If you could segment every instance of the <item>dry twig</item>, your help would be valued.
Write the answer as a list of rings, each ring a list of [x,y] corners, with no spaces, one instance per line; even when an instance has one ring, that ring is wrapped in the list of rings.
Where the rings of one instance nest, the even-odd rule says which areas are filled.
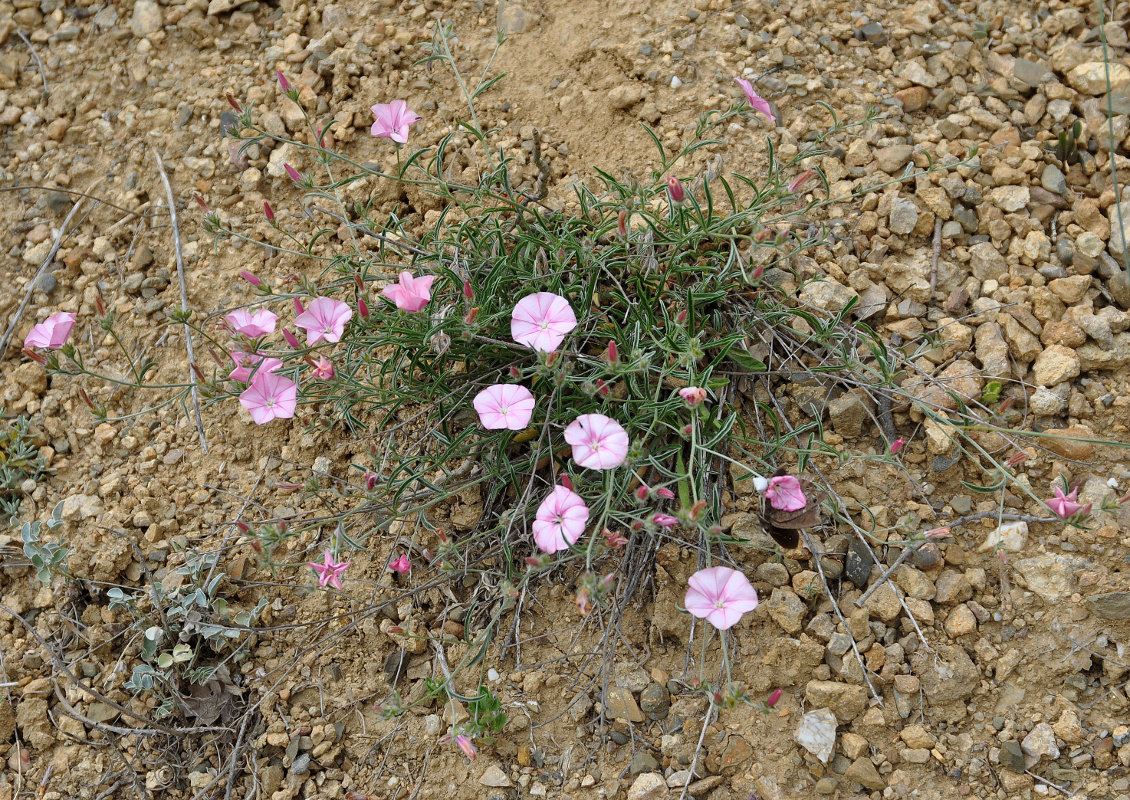
[[[167,194],[173,232],[176,263],[180,294],[182,314],[187,314],[188,310],[186,284],[184,275],[183,258],[175,199],[160,154],[154,150],[159,174]],[[195,422],[204,455],[208,453],[208,446],[202,423],[197,379],[193,368],[195,362],[191,330],[186,320],[184,324],[187,355],[189,363],[188,371],[195,417]]]

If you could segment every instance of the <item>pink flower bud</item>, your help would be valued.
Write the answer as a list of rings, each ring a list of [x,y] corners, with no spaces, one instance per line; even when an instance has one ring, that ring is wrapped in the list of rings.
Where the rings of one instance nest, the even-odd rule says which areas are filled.
[[[455,741],[460,749],[468,759],[473,761],[478,756],[475,748],[469,739],[464,735],[459,735],[455,737]]]
[[[769,707],[774,707],[782,696],[782,689],[775,689],[770,695],[765,704]]]
[[[700,387],[692,387],[681,388],[678,393],[688,406],[693,407],[699,405],[706,400],[707,396],[706,390]]]
[[[519,369],[515,366],[511,366],[509,369],[510,376],[514,379],[518,379],[521,377],[521,373]]]
[[[226,94],[226,98],[229,104],[233,109],[239,113],[242,113],[242,107],[229,91]]]
[[[652,518],[652,522],[662,527],[667,528],[672,527],[678,524],[678,519],[670,514],[657,513]]]
[[[678,312],[675,319],[676,323],[681,325],[685,323],[687,318],[687,311],[684,309]]]
[[[294,182],[299,183],[303,181],[302,175],[292,166],[288,163],[284,163],[284,168],[288,175]]]
[[[298,339],[288,329],[284,328],[282,330],[283,337],[292,348],[299,349],[301,345]]]
[[[475,320],[479,311],[479,307],[472,307],[467,313],[464,318],[464,323],[468,325],[472,324]]]
[[[403,554],[389,564],[389,570],[399,574],[409,574],[412,566],[407,554]]]
[[[638,500],[642,502],[648,500],[650,493],[649,488],[645,485],[641,484],[636,491],[636,496]]]
[[[562,486],[571,491],[573,490],[573,482],[568,474],[563,473],[560,477],[560,481]]]
[[[370,315],[370,311],[363,297],[358,297],[358,302],[359,314],[362,319],[367,319]]]
[[[685,194],[684,188],[678,178],[672,175],[668,179],[668,189],[672,202],[676,203],[680,203],[684,200]]]
[[[275,220],[275,215],[268,201],[264,201],[263,205],[266,218],[268,222],[273,224]]]
[[[815,174],[815,169],[807,169],[794,178],[787,186],[789,192],[794,194],[800,190]]]
[[[468,300],[473,300],[473,291],[469,280],[464,280],[463,285],[463,291],[464,297]]]
[[[760,279],[764,271],[764,264],[759,264],[755,269],[752,275],[752,280],[756,280]]]
[[[278,82],[285,93],[291,91],[292,87],[284,74],[280,69],[277,72]]]
[[[615,340],[610,340],[608,344],[607,357],[610,364],[616,364],[618,361],[618,349]]]
[[[660,497],[664,499],[674,499],[675,495],[673,491],[665,487],[663,487],[656,490],[656,494]]]
[[[372,492],[376,486],[378,478],[376,474],[372,472],[366,472],[364,477],[366,490]]]
[[[893,455],[898,453],[902,449],[905,444],[905,439],[902,437],[898,437],[890,446],[890,453]]]
[[[305,310],[304,305],[299,297],[295,296],[293,299],[294,306],[296,314],[299,315],[303,314]]]
[[[263,282],[255,274],[245,270],[240,272],[240,276],[248,283],[256,287],[263,287]]]
[[[626,210],[621,209],[618,213],[617,225],[618,233],[621,237],[626,237],[628,232],[627,221],[627,214]]]
[[[194,193],[194,199],[201,208],[207,213],[211,212],[210,208],[203,198],[199,193]]]
[[[603,380],[598,378],[596,382],[596,388],[600,395],[607,398],[610,394],[610,388]]]

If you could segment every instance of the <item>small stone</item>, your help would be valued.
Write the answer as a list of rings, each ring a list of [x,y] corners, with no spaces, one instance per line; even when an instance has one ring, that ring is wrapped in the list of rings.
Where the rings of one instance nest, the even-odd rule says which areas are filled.
[[[1010,213],[1019,211],[1027,206],[1030,200],[1030,189],[1025,185],[1007,185],[996,187],[989,192],[989,198],[993,204],[1002,210]]]
[[[1017,772],[1025,772],[1025,759],[1020,742],[1013,740],[1009,740],[1002,743],[1000,751],[999,762],[1002,767]]]
[[[981,242],[970,247],[970,266],[975,277],[982,281],[989,280],[995,280],[1008,271],[1008,266],[1006,260],[990,242]]]
[[[651,772],[639,775],[631,785],[627,793],[627,800],[661,800],[669,795],[667,783],[659,772]]]
[[[529,16],[524,9],[510,2],[504,2],[499,4],[497,16],[497,28],[503,33],[511,34],[524,33],[530,27]]]
[[[874,791],[880,791],[886,788],[886,783],[879,774],[871,760],[861,756],[853,762],[844,773],[844,778]]]
[[[1107,246],[1111,255],[1120,260],[1127,250],[1124,234],[1130,235],[1130,203],[1120,203],[1113,204],[1107,209],[1106,213],[1110,226],[1110,238]]]
[[[1013,65],[1013,76],[1031,89],[1037,88],[1052,79],[1053,75],[1046,67],[1023,58],[1017,58]]]
[[[810,753],[823,763],[827,765],[835,746],[837,718],[830,708],[822,708],[805,714],[794,736],[795,740]]]
[[[913,145],[903,144],[897,144],[877,149],[874,153],[875,160],[880,170],[892,175],[900,171],[909,162],[914,150]]]
[[[307,774],[310,770],[311,754],[303,752],[298,754],[292,762],[289,773],[293,776],[299,776]]]
[[[642,711],[652,720],[661,720],[667,717],[670,707],[670,694],[666,687],[658,683],[649,683],[641,693],[639,704]]]
[[[839,721],[844,723],[852,721],[863,712],[867,704],[867,693],[863,686],[831,681],[812,680],[805,685],[805,699],[807,704],[814,707],[831,709]]]
[[[977,549],[979,553],[992,552],[1001,549],[1011,552],[1021,552],[1027,544],[1028,536],[1028,526],[1024,520],[1005,522],[994,529]]]
[[[864,737],[856,733],[846,732],[841,737],[841,750],[847,758],[854,760],[866,754],[870,746],[868,740]]]
[[[970,609],[963,604],[955,607],[948,617],[944,626],[946,632],[952,639],[975,632],[977,628],[977,620]]]
[[[792,589],[786,587],[774,588],[772,595],[764,605],[771,618],[787,633],[794,634],[801,631],[807,610],[805,605]]]
[[[882,26],[879,22],[872,21],[862,26],[858,31],[858,35],[864,40],[876,47],[880,47],[885,46],[888,42],[888,37]]]
[[[1066,179],[1062,171],[1054,164],[1047,164],[1041,174],[1041,184],[1045,189],[1058,195],[1066,195],[1068,190]]]
[[[899,74],[901,78],[913,84],[917,84],[931,89],[937,87],[938,83],[938,79],[927,71],[925,67],[916,61],[909,61],[902,68]]]
[[[141,38],[161,30],[163,23],[162,13],[158,5],[151,0],[137,0],[133,6],[133,13],[130,23],[130,29],[135,37]]]
[[[644,773],[652,772],[658,769],[659,765],[654,756],[646,749],[641,749],[636,752],[629,766],[629,775],[638,775]]]
[[[1053,604],[1062,602],[1074,592],[1074,567],[1068,559],[1054,554],[1045,554],[1032,558],[1019,560],[1014,563],[1015,569],[1024,580],[1028,589],[1041,597],[1045,602]]]
[[[1057,455],[1074,460],[1086,460],[1094,454],[1094,445],[1089,442],[1079,440],[1096,438],[1095,434],[1086,428],[1079,426],[1072,426],[1067,428],[1055,429],[1049,429],[1045,431],[1046,436],[1042,440],[1042,444]]]
[[[849,545],[848,551],[845,563],[845,574],[851,582],[861,589],[867,586],[870,576],[874,560],[867,545],[857,539],[853,539]]]
[[[1081,63],[1069,71],[1066,76],[1067,83],[1073,88],[1082,93],[1094,96],[1105,95],[1107,88],[1107,65],[1100,61]],[[1116,91],[1130,86],[1130,68],[1116,61],[1112,60],[1109,66],[1109,79],[1111,88]]]
[[[611,89],[608,93],[608,100],[613,109],[624,110],[634,105],[642,100],[645,95],[645,91],[643,87],[636,83],[626,83]]]
[[[496,764],[490,764],[479,777],[479,783],[484,786],[498,788],[503,788],[512,786],[511,780],[501,768]]]
[[[913,86],[895,92],[894,97],[902,103],[903,111],[907,113],[913,113],[921,110],[926,107],[929,100],[929,92],[925,87],[919,86]]]
[[[1059,345],[1052,345],[1044,350],[1036,359],[1033,365],[1033,372],[1034,382],[1038,385],[1047,387],[1056,385],[1064,381],[1073,379],[1080,374],[1080,360],[1075,350]]]
[[[906,198],[897,197],[892,200],[889,218],[889,227],[894,234],[906,235],[912,232],[919,219],[919,212],[914,202]]]
[[[1123,620],[1130,619],[1130,591],[1116,591],[1091,596],[1085,599],[1085,603],[1092,613],[1109,620]]]
[[[862,435],[865,426],[871,419],[871,410],[861,395],[855,392],[848,392],[830,401],[828,405],[829,418],[836,433],[846,438],[856,438]]]
[[[632,662],[620,662],[615,667],[615,684],[631,692],[640,692],[650,683],[650,679],[645,669],[639,665]]]
[[[645,717],[631,692],[620,687],[609,687],[605,696],[604,703],[605,713],[615,719],[637,723],[645,721]]]
[[[1030,768],[1038,763],[1044,757],[1054,760],[1060,757],[1060,750],[1056,744],[1054,731],[1051,725],[1045,721],[1036,725],[1028,735],[1023,738],[1022,747],[1026,757],[1026,765]]]

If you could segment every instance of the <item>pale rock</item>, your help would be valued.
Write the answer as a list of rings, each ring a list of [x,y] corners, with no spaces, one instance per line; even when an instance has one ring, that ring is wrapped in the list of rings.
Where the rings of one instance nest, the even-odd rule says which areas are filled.
[[[805,703],[810,706],[829,709],[841,723],[851,722],[867,708],[867,692],[863,686],[833,681],[811,680],[805,685]]]
[[[1040,722],[1023,739],[1021,745],[1026,757],[1026,766],[1030,769],[1036,765],[1044,757],[1054,760],[1060,757],[1060,750],[1056,744],[1055,733],[1051,725],[1046,722]]]
[[[963,604],[955,607],[948,617],[944,626],[946,632],[952,639],[975,632],[977,628],[977,620],[970,609]]]
[[[808,282],[802,290],[799,296],[799,300],[822,310],[833,313],[837,313],[843,310],[849,302],[860,297],[856,291],[839,283],[830,277],[825,279]]]
[[[988,379],[1001,378],[1009,378],[1011,374],[1011,369],[1008,346],[1004,339],[1001,329],[997,323],[991,322],[978,326],[974,334],[974,352],[983,369],[983,373]]]
[[[79,494],[65,498],[61,512],[62,518],[66,520],[84,520],[100,515],[104,509],[102,502],[97,496]]]
[[[608,688],[604,701],[604,707],[605,713],[615,719],[627,722],[639,723],[645,721],[645,716],[640,708],[631,692],[618,686]]]
[[[1077,65],[1069,71],[1066,76],[1067,83],[1073,88],[1082,93],[1094,96],[1104,95],[1107,90],[1107,65],[1100,61],[1092,61]],[[1122,64],[1112,60],[1109,66],[1109,78],[1112,89],[1117,90],[1130,85],[1130,68]]]
[[[1008,266],[1006,260],[990,242],[981,242],[970,247],[970,265],[973,275],[980,280],[995,280],[1008,271]]]
[[[903,253],[902,255],[885,258],[880,271],[886,284],[895,294],[922,303],[930,303],[930,277],[932,266],[929,252]]]
[[[1035,557],[1014,562],[1014,567],[1028,589],[1038,595],[1046,602],[1052,604],[1061,602],[1074,592],[1074,567],[1071,561],[1065,557],[1051,554],[1044,554]]]
[[[137,0],[133,6],[133,14],[130,21],[130,29],[135,37],[141,38],[161,30],[163,23],[162,11],[157,4],[151,0]]]
[[[626,109],[634,105],[643,99],[646,93],[644,87],[637,83],[625,83],[611,89],[608,93],[609,104],[615,109],[620,110]]]
[[[794,736],[795,741],[826,765],[829,761],[835,747],[837,720],[836,715],[828,708],[822,708],[805,714]]]
[[[1032,367],[1034,380],[1037,385],[1048,387],[1076,377],[1080,374],[1080,360],[1075,350],[1059,345],[1051,345],[1037,356]]]
[[[1130,236],[1130,202],[1120,202],[1110,206],[1106,212],[1110,227],[1110,235],[1108,245],[1108,249],[1111,255],[1120,260],[1126,252],[1126,237]]]
[[[1028,542],[1028,527],[1026,522],[1022,520],[1003,523],[992,531],[981,545],[977,548],[977,552],[984,553],[999,550],[1004,550],[1010,552],[1021,552]]]
[[[898,173],[909,162],[914,150],[913,146],[908,144],[895,144],[875,150],[874,155],[877,164],[880,170],[891,175]]]
[[[661,800],[668,797],[669,793],[667,784],[662,774],[655,772],[641,773],[630,786],[627,793],[627,800]]]
[[[912,232],[919,218],[919,212],[913,201],[906,198],[897,197],[892,200],[889,218],[889,227],[894,234],[906,235]]]
[[[900,731],[899,736],[908,747],[918,749],[932,749],[936,744],[936,738],[931,734],[921,725],[909,725]]]
[[[512,786],[511,780],[501,768],[496,764],[490,764],[479,777],[479,783],[485,787],[503,788]]]
[[[899,74],[902,79],[914,84],[920,85],[931,89],[937,87],[938,83],[938,79],[926,70],[924,66],[917,61],[909,61],[902,68]]]
[[[804,617],[807,613],[807,608],[793,590],[787,587],[774,588],[770,598],[763,603],[769,615],[786,633],[795,634],[802,630]]]
[[[1053,417],[1062,414],[1068,407],[1068,398],[1047,387],[1040,386],[1029,398],[1028,407],[1035,416],[1039,418]]]
[[[873,762],[865,757],[859,757],[847,769],[844,774],[844,779],[860,784],[873,791],[880,791],[886,788],[886,783],[879,774]]]
[[[1030,200],[1030,189],[1025,185],[1008,185],[996,187],[989,191],[988,198],[992,203],[1002,210],[1010,213],[1019,211],[1027,206]]]

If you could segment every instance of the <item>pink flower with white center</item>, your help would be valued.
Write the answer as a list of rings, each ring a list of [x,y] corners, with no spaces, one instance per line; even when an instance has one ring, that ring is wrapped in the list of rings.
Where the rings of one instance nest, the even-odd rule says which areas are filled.
[[[745,95],[748,102],[753,109],[762,113],[768,117],[771,122],[776,123],[776,118],[768,101],[758,95],[754,90],[750,81],[740,78],[734,78]]]
[[[473,405],[484,428],[491,430],[505,429],[510,430],[522,430],[526,428],[531,418],[535,404],[535,398],[525,386],[510,384],[497,384],[486,388],[477,394],[473,401]]]
[[[435,280],[435,276],[413,277],[409,271],[402,271],[399,275],[399,282],[385,286],[380,294],[396,304],[397,308],[412,313],[419,312],[431,299],[431,286]]]
[[[688,406],[694,407],[705,401],[707,397],[707,393],[705,389],[691,386],[680,389],[678,393],[682,399],[686,402]]]
[[[331,586],[337,589],[342,589],[341,577],[345,570],[352,562],[338,562],[327,547],[324,554],[324,562],[320,564],[316,562],[307,562],[307,566],[311,567],[318,575],[318,582],[320,587]]]
[[[228,375],[228,377],[241,383],[249,383],[254,375],[272,373],[282,366],[281,360],[256,353],[246,353],[238,351],[233,351],[231,356],[236,366]]]
[[[572,458],[582,467],[599,470],[612,469],[622,464],[627,455],[629,440],[626,431],[614,420],[602,414],[586,414],[578,417],[564,430],[565,441],[572,446]]]
[[[261,371],[256,374],[249,387],[240,394],[240,404],[249,411],[254,422],[261,425],[278,418],[290,418],[294,416],[296,406],[297,386],[293,381],[273,373],[265,373]]]
[[[312,375],[317,378],[323,380],[330,380],[334,378],[335,374],[334,363],[322,355],[314,364]]]
[[[1053,498],[1045,501],[1046,505],[1061,519],[1068,519],[1080,512],[1088,512],[1091,508],[1091,503],[1085,506],[1077,502],[1078,488],[1065,495],[1060,486],[1053,486],[1055,494]]]
[[[688,589],[685,599],[685,607],[693,616],[704,619],[719,630],[725,630],[737,623],[744,614],[756,608],[758,604],[757,593],[744,574],[731,568],[719,566],[700,570],[688,578]]]
[[[516,342],[528,346],[537,351],[551,353],[556,350],[566,335],[577,326],[577,319],[568,301],[562,296],[548,292],[538,292],[522,298],[514,307],[511,320],[511,333]]]
[[[774,509],[785,511],[797,511],[806,507],[808,501],[799,481],[796,477],[785,475],[770,477],[765,495]]]
[[[295,324],[307,332],[306,345],[310,346],[324,340],[332,343],[340,341],[346,323],[351,319],[353,312],[352,308],[344,302],[324,297],[317,297],[296,317]]]
[[[400,574],[406,574],[410,573],[412,566],[407,554],[403,554],[391,562],[388,567],[390,571]]]
[[[257,338],[271,333],[276,329],[277,315],[268,310],[262,309],[250,313],[247,309],[239,309],[228,314],[225,318],[230,328],[236,332],[251,338]]]
[[[24,347],[31,348],[57,349],[63,347],[76,321],[76,314],[72,312],[58,312],[47,317],[44,321],[33,326],[24,341]]]
[[[370,107],[375,119],[371,129],[371,135],[380,138],[389,138],[398,143],[406,144],[410,126],[419,121],[420,117],[408,108],[405,100],[395,100],[387,104],[377,104]]]
[[[580,496],[564,486],[555,486],[549,496],[542,502],[537,511],[532,526],[535,543],[542,552],[551,554],[567,548],[578,540],[583,533],[590,514],[588,507]]]

